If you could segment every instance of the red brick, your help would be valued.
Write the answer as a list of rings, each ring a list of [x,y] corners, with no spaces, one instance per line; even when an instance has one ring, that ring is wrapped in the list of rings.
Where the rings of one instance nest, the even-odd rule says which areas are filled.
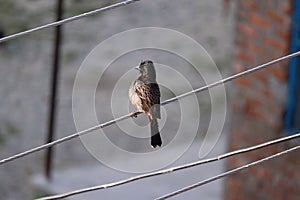
[[[247,88],[252,88],[253,86],[252,80],[251,82],[248,77],[242,77],[237,79],[236,78],[235,82],[237,85],[246,87]]]
[[[291,14],[293,9],[291,1],[285,0],[283,1],[281,1],[279,2],[280,6],[285,13],[289,15]]]
[[[278,110],[273,110],[276,108],[272,108],[272,110],[273,111],[268,110],[268,105],[265,101],[256,99],[250,99],[246,101],[245,110],[246,114],[254,118],[250,120],[258,120],[258,122],[260,121],[264,123],[272,129],[277,131],[281,129],[282,124],[281,123],[281,118],[271,117],[269,115],[273,116],[276,112]],[[248,128],[254,128],[252,127],[254,126],[250,127]],[[256,129],[258,128],[256,127],[255,127]]]
[[[263,39],[266,44],[273,48],[282,52],[283,53],[287,53],[288,51],[288,44],[287,40],[286,42],[280,42],[277,40],[271,38],[267,36],[265,37],[263,38],[265,39]]]
[[[255,37],[257,34],[256,30],[252,27],[243,23],[239,23],[237,26],[238,31],[245,34],[246,35],[251,37]]]
[[[281,25],[286,25],[284,24],[288,22],[287,21],[286,17],[274,10],[268,9],[266,12],[267,16],[268,15],[272,21],[276,22]]]
[[[242,65],[242,64],[235,62],[234,63],[232,66],[232,67],[234,71],[234,73],[239,73],[245,70],[245,69]]]
[[[248,41],[244,41],[244,43],[245,47],[251,51],[251,52],[255,52],[255,54],[260,54],[260,56],[268,57],[266,56],[268,56],[268,52],[265,50],[264,45],[258,46],[260,45],[255,44],[255,41],[247,40]]]
[[[246,45],[246,41],[243,39],[237,38],[235,41],[235,45],[238,47],[244,48]]]
[[[238,10],[238,17],[241,18],[248,19],[249,14],[245,11],[245,10],[242,9]]]
[[[289,60],[283,60],[285,61],[281,61],[278,65],[283,68],[288,66],[289,64]],[[286,70],[288,69],[283,69]]]
[[[242,188],[242,184],[241,184],[236,181],[228,181],[228,184],[230,188],[231,189],[235,191],[240,191]]]
[[[249,1],[246,0],[244,0],[240,2],[242,3],[244,8],[247,9],[249,9],[253,11],[257,11],[259,7],[259,4],[254,1],[250,0],[252,1],[247,0]]]
[[[238,110],[244,109],[243,108],[243,104],[239,102],[231,102],[230,106],[235,109]]]
[[[265,0],[266,3],[270,4],[274,2],[273,0]]]
[[[268,75],[263,71],[260,71],[253,73],[253,77],[254,77],[259,80],[264,84],[266,84],[268,81]]]
[[[250,104],[252,105],[250,106],[254,105],[252,106],[256,107],[260,105],[264,105],[266,102],[258,98],[252,98],[250,99],[251,98],[247,99],[247,103]]]
[[[245,131],[241,130],[236,130],[238,129],[232,130],[232,134],[234,138],[232,141],[233,145],[232,148],[233,146],[232,150],[238,150],[236,149],[246,148],[244,147],[248,146],[249,141],[251,141],[251,137],[247,137],[249,136],[247,132],[248,131],[247,129],[246,131],[247,127],[245,127]]]
[[[279,179],[277,185],[282,189],[286,191],[294,191],[296,190],[292,188],[294,187],[289,183],[290,182],[282,179]]]
[[[284,69],[273,66],[273,67],[268,68],[267,71],[273,75],[280,80],[284,82],[286,82],[288,79],[288,73],[287,69]]]
[[[245,50],[241,50],[240,48],[236,48],[235,51],[235,56],[242,61],[244,61],[249,64],[249,65],[254,64],[254,60],[255,60],[253,56],[252,57],[248,51],[246,54]]]
[[[241,191],[241,189],[237,190],[236,191],[236,187],[235,185],[237,184],[241,186],[243,185],[243,184],[239,182],[239,181],[234,178],[231,178],[234,176],[230,176],[232,177],[229,179],[227,179],[227,187],[226,189],[232,192],[226,192],[226,197],[225,197],[226,199],[235,200],[240,200],[240,198],[234,193]]]
[[[279,137],[278,133],[281,131],[283,122],[282,118],[285,107],[274,95],[278,90],[270,86],[270,78],[275,78],[286,84],[288,71],[284,66],[288,66],[288,61],[284,61],[265,70],[253,73],[251,76],[244,77],[235,81],[237,86],[234,95],[232,125],[232,137],[229,144],[231,149],[241,148]],[[237,3],[237,24],[236,28],[237,34],[235,57],[233,68],[235,73],[243,71],[246,67],[272,60],[288,53],[290,42],[290,24],[291,20],[290,15],[293,9],[293,0],[266,0],[262,1],[256,0],[244,0]],[[228,177],[228,180],[235,181],[226,188],[225,195],[226,199],[272,199],[276,200],[283,199],[297,199],[300,194],[299,185],[300,175],[296,168],[300,166],[299,151],[298,154],[289,154],[278,160],[269,161],[262,165],[252,168],[254,170],[247,171]],[[288,148],[288,146],[274,145],[274,146],[242,155],[232,158],[228,164],[229,169],[234,167],[280,151],[283,147]],[[281,180],[280,184],[276,185],[276,180]],[[283,185],[288,183],[288,187]]]
[[[252,172],[253,170],[254,175],[255,173],[256,175],[259,179],[270,180],[272,179],[272,175],[269,170],[266,170],[265,167],[261,167],[259,166],[257,167],[253,167]]]
[[[260,119],[264,120],[265,122],[265,118],[266,119],[264,115],[261,111],[262,110],[258,109],[259,106],[264,104],[264,102],[259,101],[261,100],[255,99],[248,99],[246,102],[246,113],[250,116]]]
[[[262,89],[262,93],[265,97],[269,98],[273,98],[273,94],[271,90],[268,88],[264,88]]]
[[[266,21],[266,18],[262,17],[255,13],[253,13],[249,16],[249,20],[254,24],[255,24],[260,27],[265,29],[270,27],[270,23],[267,19]]]
[[[267,104],[266,108],[269,110],[267,111],[274,115],[279,116],[281,116],[283,114],[283,110],[285,110],[279,105]],[[278,124],[277,122],[277,126],[280,125],[281,125],[280,121]]]
[[[284,31],[286,30],[282,31],[284,30],[279,30],[278,32],[278,36],[284,41],[288,41],[286,42],[290,41],[291,36],[290,31]]]

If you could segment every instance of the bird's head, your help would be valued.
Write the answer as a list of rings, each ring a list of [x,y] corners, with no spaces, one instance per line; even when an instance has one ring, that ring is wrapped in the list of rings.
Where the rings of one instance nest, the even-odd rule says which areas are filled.
[[[137,67],[135,68],[140,72],[142,76],[147,77],[151,79],[156,79],[156,74],[153,62],[150,60],[144,60],[146,61],[141,61],[140,65]]]

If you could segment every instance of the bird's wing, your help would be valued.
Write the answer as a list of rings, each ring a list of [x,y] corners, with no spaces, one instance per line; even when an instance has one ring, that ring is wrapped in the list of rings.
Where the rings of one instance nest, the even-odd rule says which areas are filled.
[[[161,118],[160,107],[160,91],[159,87],[157,83],[151,83],[150,85],[151,91],[151,95],[150,99],[152,103],[151,108],[151,114],[152,114],[154,118],[159,118],[159,119]]]
[[[160,92],[159,87],[157,83],[147,83],[138,80],[135,84],[135,91],[141,100],[143,109],[146,112],[150,112],[153,118],[161,118],[160,109]]]

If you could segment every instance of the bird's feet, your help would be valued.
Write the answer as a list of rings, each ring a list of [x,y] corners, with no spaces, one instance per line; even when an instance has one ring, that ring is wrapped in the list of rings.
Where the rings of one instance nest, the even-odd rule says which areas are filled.
[[[136,111],[138,112],[133,113],[132,118],[137,118],[138,115],[142,113],[143,112]]]

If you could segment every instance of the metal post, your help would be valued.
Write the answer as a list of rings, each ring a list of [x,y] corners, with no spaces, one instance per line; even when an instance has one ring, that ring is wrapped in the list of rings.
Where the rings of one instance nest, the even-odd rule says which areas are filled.
[[[294,129],[293,122],[293,118],[295,110],[296,90],[297,86],[298,66],[299,59],[300,58],[296,57],[292,59],[291,59],[289,63],[289,68],[288,89],[288,93],[287,106],[285,116],[285,127],[289,134],[295,134],[295,133],[300,130]],[[294,2],[293,9],[291,33],[291,37],[290,52],[293,53],[299,51],[299,41],[300,35],[299,37],[300,29],[300,0],[295,0]]]
[[[56,108],[56,102],[59,72],[60,59],[61,51],[61,26],[57,26],[55,29],[55,34],[53,52],[53,57],[51,83],[50,82],[51,86],[50,93],[51,91],[50,101],[50,105],[48,119],[48,131],[46,143],[52,142],[53,140],[55,130]],[[45,175],[47,179],[51,178],[52,161],[53,155],[52,157],[53,150],[51,146],[50,148],[48,148],[46,152],[45,169]],[[62,19],[63,11],[63,0],[57,0],[56,5],[56,21],[58,21]]]

